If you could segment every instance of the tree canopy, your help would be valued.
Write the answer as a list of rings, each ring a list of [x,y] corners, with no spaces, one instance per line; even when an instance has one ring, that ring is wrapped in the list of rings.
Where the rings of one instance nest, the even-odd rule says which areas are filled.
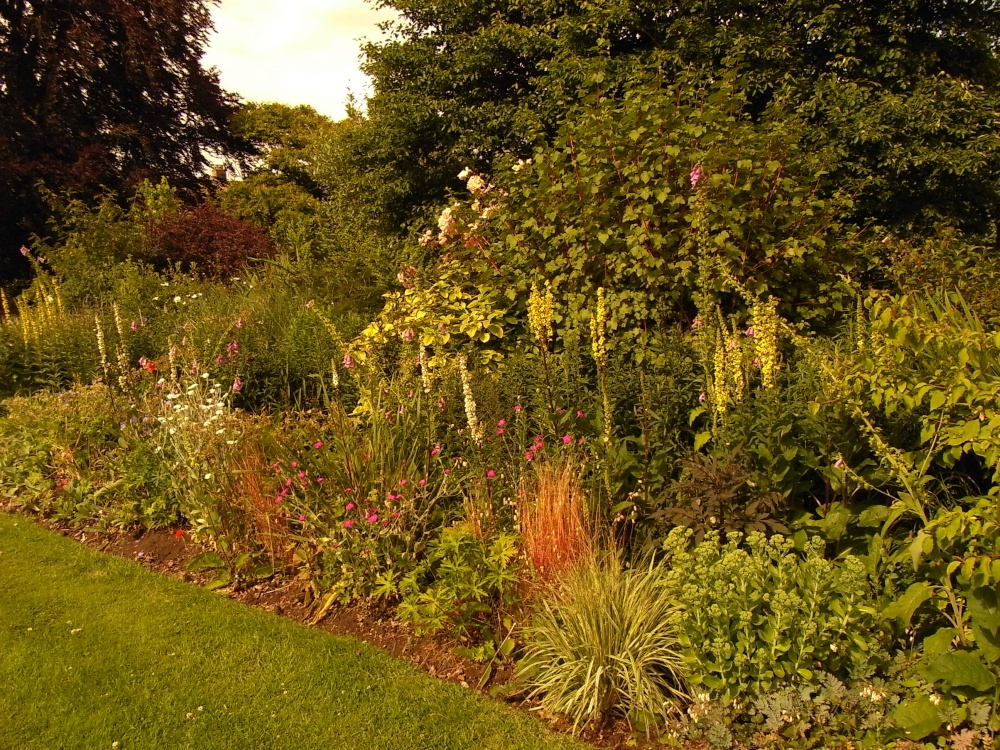
[[[887,2],[800,0],[654,0],[551,3],[547,0],[494,0],[470,3],[453,0],[386,0],[401,16],[388,43],[367,45],[365,68],[376,84],[364,126],[353,132],[352,160],[365,175],[380,175],[370,191],[384,214],[400,224],[461,185],[454,176],[465,165],[485,171],[502,151],[526,157],[538,137],[551,141],[571,102],[600,90],[605,95],[619,94],[636,65],[656,65],[668,79],[684,72],[716,81],[724,71],[739,77],[752,116],[780,97],[807,116],[817,147],[832,147],[840,156],[831,166],[831,183],[856,195],[857,220],[896,228],[929,227],[942,220],[979,235],[993,235],[1000,205],[996,174],[1000,173],[997,84],[999,75],[1000,8],[991,0],[891,0]]]
[[[35,184],[42,180],[49,189],[93,196],[102,190],[131,191],[144,177],[165,177],[182,190],[195,191],[204,181],[208,154],[237,158],[248,152],[248,144],[229,133],[228,120],[238,106],[238,97],[222,90],[216,71],[202,67],[201,58],[211,27],[210,0],[6,0],[0,4],[0,160],[5,166],[0,178],[0,247],[7,262],[30,233],[42,231],[46,214]]]

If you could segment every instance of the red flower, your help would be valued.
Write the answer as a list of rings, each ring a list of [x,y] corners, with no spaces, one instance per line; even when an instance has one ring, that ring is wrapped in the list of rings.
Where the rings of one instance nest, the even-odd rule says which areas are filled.
[[[151,360],[147,360],[143,366],[149,373],[154,373],[156,370],[156,363]]]
[[[183,537],[184,531],[185,530],[178,528],[174,533],[174,537],[179,539]]]

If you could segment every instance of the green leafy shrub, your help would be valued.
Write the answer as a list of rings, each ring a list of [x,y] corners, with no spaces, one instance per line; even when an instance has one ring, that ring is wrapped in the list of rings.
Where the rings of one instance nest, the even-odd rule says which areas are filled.
[[[625,569],[616,561],[589,561],[566,574],[559,587],[544,596],[530,625],[524,630],[525,654],[517,673],[527,687],[530,696],[539,698],[544,709],[569,716],[575,729],[619,711],[638,724],[669,719],[685,696],[685,683],[675,606],[671,600],[671,592],[662,585],[663,570],[655,566]]]
[[[820,670],[841,678],[866,675],[877,663],[880,652],[874,596],[863,561],[851,555],[834,563],[824,557],[824,543],[816,537],[807,543],[803,553],[796,552],[792,540],[781,536],[766,537],[758,532],[728,534],[724,543],[716,532],[708,532],[700,543],[692,545],[693,531],[679,527],[671,531],[664,543],[668,569],[662,584],[679,607],[672,620],[684,652],[684,664],[692,690],[700,690],[724,701],[757,697],[784,684],[809,683]]]
[[[505,633],[501,632],[504,610],[515,605],[516,585],[519,579],[518,540],[514,534],[501,533],[491,540],[478,538],[464,525],[442,528],[439,537],[430,543],[426,556],[419,566],[401,579],[396,587],[403,598],[398,609],[398,617],[415,625],[418,631],[431,633],[446,630],[474,643],[467,653],[474,656],[487,656],[486,652],[474,646],[496,649]],[[387,574],[382,581],[383,592],[393,594],[392,576]],[[506,639],[508,652],[514,641]]]

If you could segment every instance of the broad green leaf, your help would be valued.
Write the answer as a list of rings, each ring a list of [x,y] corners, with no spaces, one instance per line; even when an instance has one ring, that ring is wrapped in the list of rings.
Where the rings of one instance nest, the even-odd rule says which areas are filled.
[[[996,684],[996,676],[986,668],[979,656],[975,652],[963,651],[956,651],[943,654],[930,661],[923,671],[925,677],[931,682],[942,682],[951,687],[970,687],[978,691],[984,691],[992,689]]]

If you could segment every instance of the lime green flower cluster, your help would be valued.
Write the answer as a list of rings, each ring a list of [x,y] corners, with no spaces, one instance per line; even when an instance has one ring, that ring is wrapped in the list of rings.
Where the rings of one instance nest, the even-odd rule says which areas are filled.
[[[599,287],[597,291],[597,298],[595,310],[591,317],[590,323],[593,353],[595,361],[600,368],[604,368],[607,362],[606,339],[606,328],[607,314],[604,287]]]

